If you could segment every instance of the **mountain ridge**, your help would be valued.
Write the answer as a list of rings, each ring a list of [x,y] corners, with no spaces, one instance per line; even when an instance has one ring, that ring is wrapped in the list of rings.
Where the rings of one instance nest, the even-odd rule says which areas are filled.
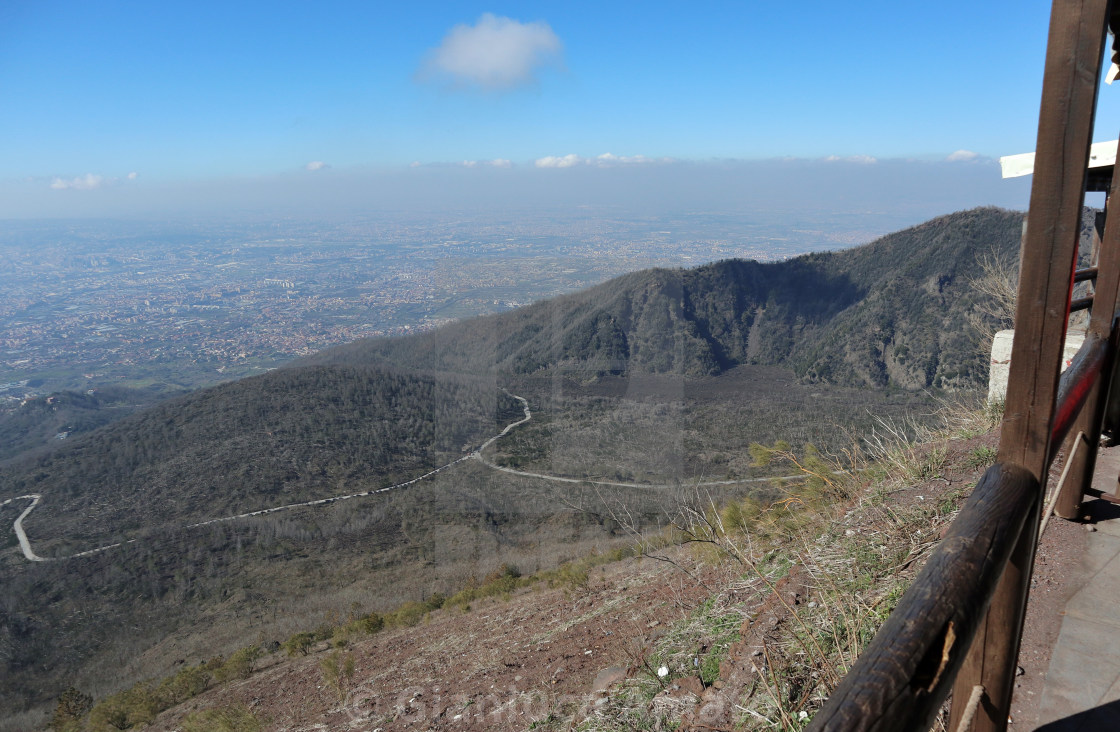
[[[979,255],[1009,256],[1018,249],[1022,213],[984,207],[944,216],[852,249],[806,255],[779,262],[725,260],[686,270],[650,269],[622,276],[592,288],[504,313],[457,322],[431,332],[392,339],[364,340],[331,349],[291,364],[388,363],[407,368],[518,375],[553,370],[589,381],[602,376],[647,373],[697,377],[714,375],[743,364],[786,366],[803,379],[849,385],[910,388],[980,388],[987,374],[979,336],[966,326],[966,317],[981,296],[968,287],[969,272],[978,274]]]

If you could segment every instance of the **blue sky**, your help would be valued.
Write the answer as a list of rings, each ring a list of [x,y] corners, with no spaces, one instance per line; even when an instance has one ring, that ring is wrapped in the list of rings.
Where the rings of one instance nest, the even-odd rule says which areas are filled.
[[[943,164],[992,170],[992,157],[1034,149],[1049,4],[1044,2],[822,3],[793,8],[785,3],[661,3],[275,2],[97,2],[8,0],[0,6],[0,197],[0,216],[143,212],[169,206],[172,197],[207,205],[197,191],[222,190],[226,202],[263,185],[280,202],[333,175],[335,188],[352,190],[368,179],[371,191],[393,193],[409,169],[443,168],[450,182],[464,162],[479,169],[478,185],[485,189],[497,168],[520,180],[565,168],[688,167],[688,178],[709,166],[742,165],[743,175],[758,175],[758,161],[792,158],[859,167],[891,160],[909,161],[923,172]],[[1119,89],[1104,89],[1097,140],[1115,138]],[[424,189],[437,199],[444,179],[428,170]],[[993,174],[994,198],[1008,191]]]

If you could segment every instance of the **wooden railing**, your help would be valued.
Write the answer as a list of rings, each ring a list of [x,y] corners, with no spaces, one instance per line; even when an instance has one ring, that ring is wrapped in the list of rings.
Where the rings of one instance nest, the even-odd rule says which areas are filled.
[[[995,464],[983,475],[949,532],[925,564],[923,570],[858,661],[831,696],[826,707],[814,715],[811,730],[928,730],[948,695],[968,649],[990,603],[998,581],[1029,516],[1036,516],[1039,492],[1037,480],[1023,467]]]
[[[1097,384],[1104,366],[1112,356],[1111,342],[1090,333],[1074,358],[1069,368],[1062,376],[1059,386],[1057,404],[1051,430],[1049,462],[1053,462],[1059,447],[1068,434],[1075,420],[1080,414],[1091,392]]]
[[[1082,497],[1089,490],[1113,377],[1120,264],[1120,215],[1106,216],[1096,263],[1087,270],[1075,271],[1081,218],[1106,30],[1119,25],[1108,0],[1053,0],[1029,214],[1022,244],[1014,340],[997,463],[983,475],[946,536],[875,638],[811,722],[810,731],[928,730],[951,691],[950,732],[1005,730],[1049,469],[1070,434],[1063,482],[1055,490],[1057,515],[1077,519]],[[1091,310],[1087,338],[1065,374],[1060,376],[1065,337],[1071,311]],[[1093,296],[1072,300],[1074,282],[1094,280]],[[1113,176],[1108,201],[1120,189]]]
[[[1014,548],[1022,540],[1035,542],[1033,531],[1040,515],[1042,491],[1037,478],[1025,467],[997,462],[983,475],[948,532],[883,627],[813,721],[811,730],[922,730],[930,727],[947,698]],[[1059,445],[1084,406],[1089,393],[1100,382],[1103,366],[1112,356],[1111,342],[1090,336],[1062,377],[1050,444]],[[969,723],[984,698],[979,697],[976,706],[961,720]],[[983,686],[973,686],[967,698],[975,696]]]

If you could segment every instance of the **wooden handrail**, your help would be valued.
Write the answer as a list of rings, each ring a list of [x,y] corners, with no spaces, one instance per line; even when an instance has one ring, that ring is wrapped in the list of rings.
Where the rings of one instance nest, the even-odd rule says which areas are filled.
[[[1086,297],[1073,299],[1070,304],[1070,313],[1088,309],[1092,307],[1094,302],[1094,297],[1090,295]]]
[[[1086,403],[1086,399],[1100,377],[1102,368],[1110,353],[1110,342],[1091,333],[1079,349],[1070,366],[1062,375],[1059,384],[1056,410],[1051,430],[1049,463],[1053,461],[1070,428]]]
[[[1089,267],[1077,270],[1074,275],[1074,282],[1078,283],[1091,280],[1095,281],[1098,276],[1098,267],[1094,266]]]
[[[1037,515],[1033,505],[1040,500],[1039,484],[1031,472],[1022,466],[995,464],[984,474],[945,537],[878,633],[820,711],[816,713],[808,729],[813,732],[928,730],[945,700],[976,631],[984,616],[1009,558],[1028,517]]]
[[[901,601],[809,726],[809,732],[834,732],[920,730],[929,729],[950,691],[1015,548],[1023,541],[1035,541],[1034,532],[1025,537],[1023,529],[1029,519],[1037,521],[1042,493],[1038,480],[1026,467],[998,462],[983,475],[946,535]],[[1086,397],[1099,381],[1112,349],[1110,341],[1091,332],[1060,379],[1051,435],[1051,463],[1064,437],[1086,403]]]

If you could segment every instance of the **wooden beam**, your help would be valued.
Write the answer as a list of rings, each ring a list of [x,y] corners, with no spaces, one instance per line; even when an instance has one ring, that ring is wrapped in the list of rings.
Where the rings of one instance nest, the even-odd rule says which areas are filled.
[[[1055,0],[1052,6],[1028,224],[1021,250],[1021,271],[1009,379],[998,459],[1003,463],[1023,465],[1037,479],[1040,492],[1036,506],[1040,504],[1048,470],[1049,445],[1079,236],[1084,192],[1110,0]],[[987,693],[969,728],[974,732],[1003,732],[1006,728],[1037,530],[1037,507],[1034,519],[1021,536],[956,683],[950,725],[957,732],[968,699],[975,685],[982,685]]]
[[[1098,275],[1098,267],[1094,265],[1086,268],[1077,270],[1074,279],[1075,283],[1083,282],[1087,281],[1094,282]],[[1094,252],[1099,248],[1098,239],[1094,231]],[[1092,261],[1097,262],[1095,253]]]
[[[950,690],[954,673],[963,661],[971,639],[981,623],[1014,543],[1026,527],[1038,494],[1037,480],[1023,467],[996,464],[986,471],[946,535],[881,629],[819,712],[814,716],[808,732],[827,732],[926,730],[932,724]]]
[[[1109,342],[1111,347],[1102,369],[1102,375],[1088,395],[1087,404],[1072,428],[1071,433],[1085,432],[1087,449],[1070,451],[1069,477],[1063,486],[1055,505],[1055,513],[1062,518],[1075,519],[1079,517],[1083,494],[1091,485],[1110,386],[1116,348],[1113,331],[1117,307],[1120,303],[1120,199],[1116,195],[1120,190],[1120,175],[1113,179],[1107,209],[1117,202],[1118,211],[1109,217],[1106,209],[1104,233],[1100,240],[1099,246],[1093,310],[1089,326],[1089,337]]]
[[[1020,281],[1015,325],[1017,335],[1013,348],[1000,451],[1001,460],[1024,465],[1041,477],[1045,472],[1045,462],[1064,339],[1072,269],[1080,235],[1081,210],[1104,37],[1107,0],[1055,0],[1053,8],[1028,225],[1022,245]]]
[[[1068,434],[1078,434],[1070,431],[1086,412],[1086,405],[1091,405],[1089,399],[1100,382],[1103,373],[1107,379],[1105,368],[1111,356],[1111,346],[1108,338],[1101,338],[1091,331],[1074,357],[1071,364],[1061,376],[1054,417],[1052,421],[1050,444],[1050,453],[1047,463],[1052,463],[1057,456],[1058,447]]]
[[[1069,308],[1070,312],[1073,312],[1090,309],[1094,306],[1094,298],[1091,296],[1082,298],[1078,298],[1071,301]]]

